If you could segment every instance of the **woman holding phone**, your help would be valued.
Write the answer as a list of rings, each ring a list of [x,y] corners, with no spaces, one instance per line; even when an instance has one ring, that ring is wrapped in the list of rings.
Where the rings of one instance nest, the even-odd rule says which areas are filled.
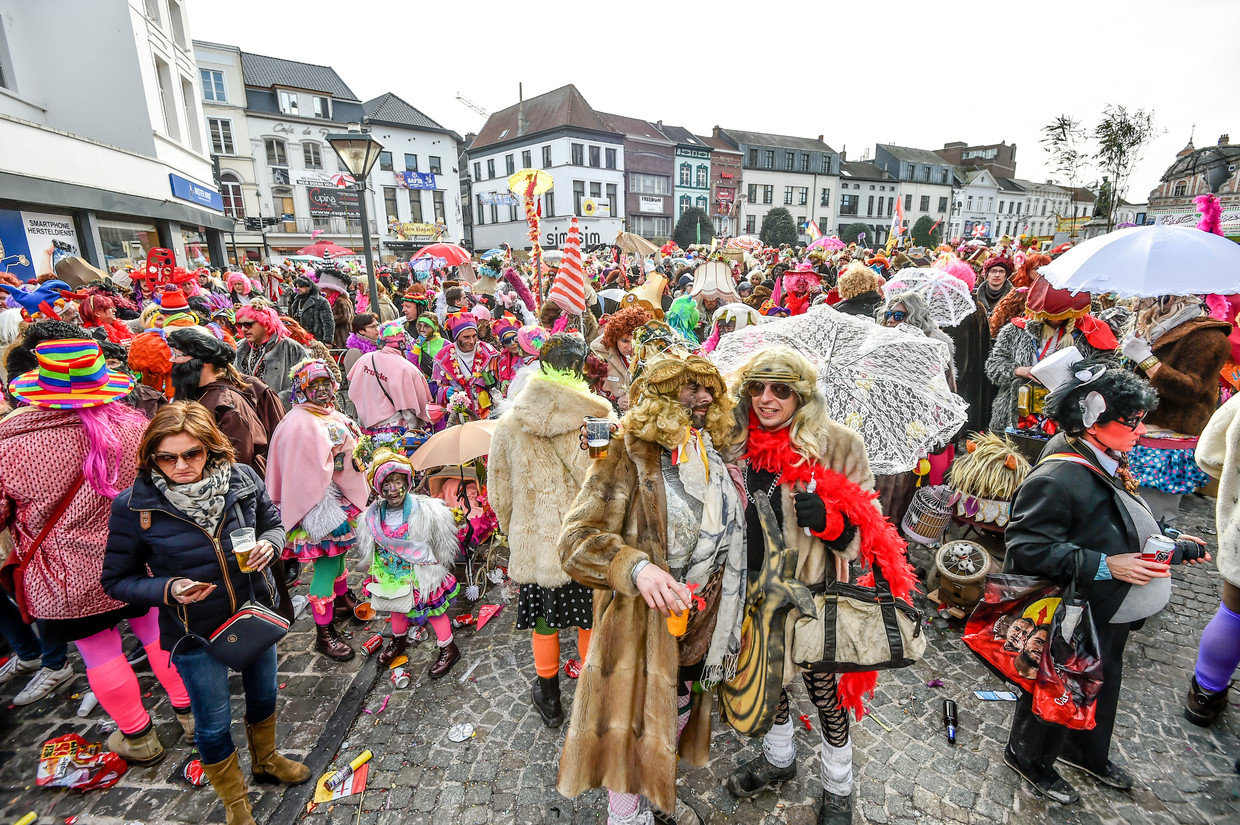
[[[161,642],[184,677],[195,722],[195,740],[208,779],[226,808],[228,825],[255,825],[231,733],[229,670],[193,637],[208,637],[249,599],[274,608],[276,588],[267,568],[285,539],[279,515],[258,475],[247,465],[236,463],[234,449],[206,408],[194,402],[178,402],[160,409],[146,431],[138,452],[139,474],[132,487],[119,495],[113,503],[102,580],[104,588],[113,597],[129,603],[159,606]],[[255,781],[299,784],[311,775],[306,765],[287,759],[275,750],[277,658],[274,644],[241,672],[246,702],[246,730]]]

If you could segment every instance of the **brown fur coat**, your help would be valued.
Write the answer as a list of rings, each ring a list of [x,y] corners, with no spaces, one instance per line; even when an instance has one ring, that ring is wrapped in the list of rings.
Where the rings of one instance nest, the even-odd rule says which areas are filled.
[[[594,588],[594,626],[586,662],[577,685],[572,714],[561,757],[557,789],[570,798],[594,787],[644,795],[662,810],[674,811],[677,757],[676,720],[676,683],[679,667],[677,642],[667,631],[663,615],[647,606],[630,577],[635,564],[645,559],[666,570],[667,508],[659,445],[638,439],[630,433],[612,441],[607,458],[593,462],[584,486],[568,514],[558,543],[566,572],[576,581]],[[689,720],[679,742],[679,755],[697,765],[704,764],[709,754],[711,693],[693,694]]]
[[[488,495],[510,547],[509,574],[514,581],[553,589],[569,583],[557,551],[557,541],[564,518],[582,486],[591,463],[588,452],[579,447],[579,429],[584,417],[613,417],[611,405],[602,397],[549,380],[531,378],[498,422],[491,441],[488,474]]]
[[[1231,352],[1229,337],[1231,325],[1224,321],[1203,316],[1183,323],[1164,334],[1153,346],[1153,352],[1163,364],[1148,380],[1159,393],[1159,406],[1148,414],[1145,423],[1188,435],[1200,435],[1217,406],[1219,391],[1219,375]]]

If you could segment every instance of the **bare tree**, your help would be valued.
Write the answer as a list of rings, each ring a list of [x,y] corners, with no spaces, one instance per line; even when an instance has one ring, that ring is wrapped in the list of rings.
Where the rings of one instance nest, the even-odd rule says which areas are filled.
[[[1043,137],[1041,141],[1045,149],[1053,158],[1055,172],[1065,178],[1074,196],[1078,185],[1080,174],[1088,159],[1084,146],[1086,137],[1079,121],[1066,114],[1061,114],[1050,123],[1042,128]],[[1075,238],[1077,234],[1074,214],[1069,237]]]
[[[1130,112],[1125,106],[1109,105],[1104,109],[1104,119],[1093,129],[1093,138],[1097,147],[1093,157],[1102,172],[1110,177],[1110,207],[1107,211],[1107,232],[1112,231],[1116,210],[1127,190],[1128,180],[1145,147],[1157,134],[1152,111],[1137,109]]]

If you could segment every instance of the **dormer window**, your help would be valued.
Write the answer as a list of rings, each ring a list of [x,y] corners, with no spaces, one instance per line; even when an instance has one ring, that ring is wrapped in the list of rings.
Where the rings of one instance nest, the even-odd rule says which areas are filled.
[[[279,103],[281,112],[288,115],[299,116],[298,93],[281,90],[279,93]]]

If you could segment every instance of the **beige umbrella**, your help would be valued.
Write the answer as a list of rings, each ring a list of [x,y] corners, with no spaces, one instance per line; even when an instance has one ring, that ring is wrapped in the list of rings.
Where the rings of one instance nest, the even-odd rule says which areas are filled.
[[[411,463],[415,470],[422,470],[434,467],[463,464],[476,458],[488,454],[493,433],[498,422],[494,420],[484,420],[468,422],[448,428],[430,437],[411,457]]]
[[[639,235],[627,232],[621,232],[616,237],[615,244],[623,251],[643,255],[659,254],[659,249],[655,244]]]

